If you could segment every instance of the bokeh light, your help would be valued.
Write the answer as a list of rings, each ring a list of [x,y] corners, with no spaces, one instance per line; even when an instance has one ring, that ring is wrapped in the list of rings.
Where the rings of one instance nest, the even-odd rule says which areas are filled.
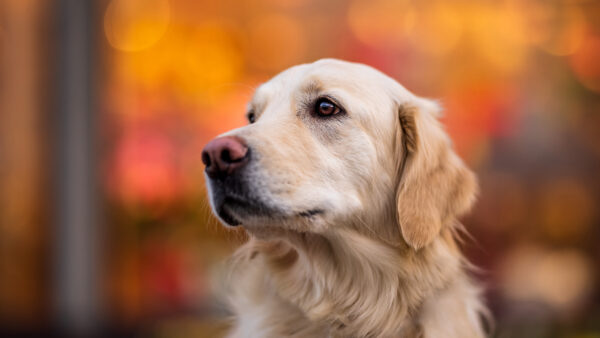
[[[598,35],[590,34],[586,34],[579,48],[571,57],[571,65],[577,77],[586,88],[593,91],[600,92],[600,64],[598,61],[600,58],[600,38]]]
[[[262,16],[258,16],[252,19],[248,28],[246,44],[245,48],[250,62],[256,68],[273,72],[277,70],[289,67],[302,61],[304,55],[307,43],[301,23],[292,17],[276,14],[267,14]]]
[[[508,297],[521,302],[542,302],[552,306],[556,310],[565,313],[574,310],[572,306],[578,306],[589,294],[592,282],[591,267],[591,262],[579,252],[575,250],[549,251],[541,248],[524,246],[516,248],[508,253],[502,266],[504,279],[502,282],[502,286]]]
[[[104,27],[107,39],[114,48],[129,52],[139,51],[151,46],[159,40],[164,34],[168,27],[170,15],[170,9],[168,0],[112,0],[108,6],[104,19]]]

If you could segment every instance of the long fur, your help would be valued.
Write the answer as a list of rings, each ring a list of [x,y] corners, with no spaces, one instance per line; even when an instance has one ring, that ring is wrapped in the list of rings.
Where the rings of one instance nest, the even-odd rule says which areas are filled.
[[[468,264],[456,244],[456,233],[461,226],[457,219],[473,205],[477,189],[475,177],[452,150],[450,141],[437,119],[439,107],[431,101],[418,98],[384,75],[368,67],[332,60],[326,60],[283,73],[270,82],[274,88],[303,88],[295,84],[309,78],[313,87],[326,88],[330,85],[362,97],[363,101],[345,103],[356,106],[354,119],[360,121],[360,127],[354,128],[342,123],[333,131],[320,126],[308,131],[292,117],[273,128],[283,117],[264,112],[263,124],[234,131],[264,153],[260,168],[266,172],[285,173],[287,184],[297,188],[280,199],[294,201],[299,205],[325,195],[323,204],[330,207],[335,217],[284,218],[255,225],[245,224],[251,239],[232,256],[219,282],[220,292],[234,315],[231,337],[484,337],[481,317],[487,312],[480,299],[481,290],[468,275]],[[379,86],[385,90],[374,91],[358,90],[351,80],[333,77],[322,79],[315,86],[315,68],[319,74],[335,71],[357,76],[367,88]],[[348,166],[336,177],[319,175],[315,168],[321,163],[329,164],[327,156],[337,158],[337,167]],[[334,193],[322,194],[317,190],[331,181],[347,198],[347,212]],[[368,112],[357,115],[365,102],[386,113],[375,116]],[[323,132],[345,137],[354,144],[338,144]],[[311,182],[314,187],[313,197],[297,193]],[[306,156],[288,157],[295,151],[306,151]],[[355,160],[352,150],[364,149]],[[381,146],[372,147],[370,142],[381,142]],[[280,103],[287,97],[280,95]]]

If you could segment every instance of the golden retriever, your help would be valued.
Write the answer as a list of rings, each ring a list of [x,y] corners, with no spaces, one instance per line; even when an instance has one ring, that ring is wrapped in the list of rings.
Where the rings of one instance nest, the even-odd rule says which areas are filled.
[[[202,152],[211,206],[224,225],[244,227],[250,238],[231,258],[220,284],[235,318],[230,337],[483,337],[484,333],[481,317],[486,311],[480,299],[480,290],[467,274],[468,264],[456,245],[456,232],[461,226],[457,218],[472,206],[477,190],[476,178],[453,151],[450,140],[437,119],[440,109],[436,103],[416,96],[388,76],[368,66],[331,59],[291,67],[259,87],[248,106],[249,125],[230,131],[211,141]]]

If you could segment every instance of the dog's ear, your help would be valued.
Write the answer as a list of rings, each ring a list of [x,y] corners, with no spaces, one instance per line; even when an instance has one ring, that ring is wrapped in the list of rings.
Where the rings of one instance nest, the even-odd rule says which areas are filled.
[[[403,237],[407,244],[416,249],[426,246],[439,234],[442,228],[456,217],[468,210],[474,201],[477,190],[477,183],[474,175],[453,151],[450,140],[437,119],[440,109],[436,103],[422,99],[416,99],[412,102],[400,105],[398,118],[399,124],[396,143],[398,156],[398,187],[396,192],[398,221]]]

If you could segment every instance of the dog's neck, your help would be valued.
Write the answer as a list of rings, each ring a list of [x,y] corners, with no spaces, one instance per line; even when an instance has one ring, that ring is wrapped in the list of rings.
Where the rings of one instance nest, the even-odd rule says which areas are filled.
[[[445,230],[428,246],[417,251],[405,245],[392,245],[350,229],[338,231],[322,234],[290,233],[275,240],[263,240],[253,239],[258,250],[264,254],[272,273],[272,280],[281,297],[298,307],[311,321],[329,326],[333,334],[341,336],[411,336],[418,327],[418,314],[423,303],[434,296],[462,274],[461,256],[449,230]]]

